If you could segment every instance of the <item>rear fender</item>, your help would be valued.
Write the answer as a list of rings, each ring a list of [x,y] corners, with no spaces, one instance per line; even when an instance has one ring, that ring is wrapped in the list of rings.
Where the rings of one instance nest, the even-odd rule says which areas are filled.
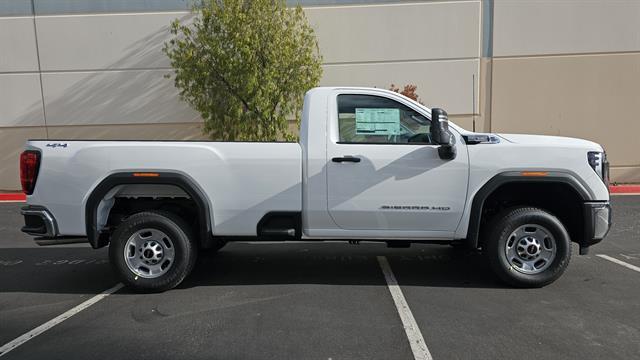
[[[109,200],[120,185],[139,184],[154,184],[173,185],[178,187],[184,191],[196,203],[198,210],[198,218],[200,226],[198,233],[199,243],[203,246],[207,246],[212,240],[212,235],[211,212],[209,200],[205,194],[192,179],[182,174],[173,172],[153,172],[154,176],[135,176],[140,174],[148,173],[148,171],[142,172],[127,171],[112,174],[108,176],[97,185],[91,193],[87,200],[85,208],[85,221],[88,240],[92,247],[97,249],[106,246],[109,241],[109,233],[100,232],[101,227],[106,219],[98,219],[99,209],[105,210],[113,200]],[[107,201],[102,201],[107,197]]]

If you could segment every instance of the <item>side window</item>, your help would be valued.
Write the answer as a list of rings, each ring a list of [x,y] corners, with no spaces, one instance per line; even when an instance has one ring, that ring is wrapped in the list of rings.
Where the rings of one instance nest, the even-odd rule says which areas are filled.
[[[413,143],[430,144],[430,120],[405,105],[384,97],[369,95],[344,94],[337,97],[339,130],[339,138],[341,143],[369,143],[392,144],[404,144]]]

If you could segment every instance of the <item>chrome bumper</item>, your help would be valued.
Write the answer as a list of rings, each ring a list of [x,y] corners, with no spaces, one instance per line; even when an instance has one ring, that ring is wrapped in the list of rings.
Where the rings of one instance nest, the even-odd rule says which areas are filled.
[[[25,225],[21,229],[21,231],[30,235],[34,236],[50,238],[56,237],[58,233],[57,225],[55,220],[48,210],[42,207],[28,206],[23,208],[22,209],[21,213],[24,217]]]

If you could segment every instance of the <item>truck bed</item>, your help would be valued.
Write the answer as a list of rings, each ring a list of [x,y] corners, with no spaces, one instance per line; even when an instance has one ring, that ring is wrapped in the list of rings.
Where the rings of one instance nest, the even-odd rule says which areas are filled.
[[[268,212],[281,211],[301,211],[302,197],[301,183],[302,171],[301,147],[296,143],[271,143],[249,142],[245,143],[164,141],[81,141],[59,140],[30,140],[26,148],[39,149],[43,155],[35,191],[27,198],[30,205],[47,204],[47,208],[58,221],[60,236],[86,236],[85,219],[85,206],[89,195],[98,184],[109,175],[121,172],[174,172],[191,179],[207,197],[211,211],[212,231],[216,235],[256,236],[256,223]]]

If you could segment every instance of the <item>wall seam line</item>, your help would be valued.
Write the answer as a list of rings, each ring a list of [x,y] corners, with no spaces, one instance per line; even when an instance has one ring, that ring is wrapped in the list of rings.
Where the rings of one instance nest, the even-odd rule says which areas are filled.
[[[323,63],[322,66],[331,66],[360,65],[391,64],[414,63],[446,61],[458,61],[479,60],[481,57],[474,56],[472,57],[443,58],[421,59],[414,59],[392,60],[383,60],[361,61],[334,62]]]
[[[582,57],[595,56],[618,55],[627,55],[640,54],[640,50],[630,50],[626,51],[615,51],[593,52],[564,53],[550,53],[536,54],[514,55],[508,55],[494,56],[493,58],[498,60],[505,59],[516,59],[539,58],[547,58],[570,57]]]
[[[52,70],[30,71],[10,71],[0,72],[0,75],[9,75],[32,74],[38,73],[47,74],[55,74],[78,73],[96,73],[103,72],[107,73],[114,72],[119,72],[152,71],[161,71],[174,70],[171,67],[149,68],[133,68],[111,69],[80,69],[58,70]]]
[[[38,66],[38,69],[40,88],[44,125],[46,137],[48,140],[49,136],[47,124],[47,119],[45,102],[43,86],[42,74],[42,70],[40,57],[39,50],[38,36],[36,20],[35,13],[35,7],[34,0],[31,0],[31,7],[33,19],[34,38],[35,42],[37,62]]]

